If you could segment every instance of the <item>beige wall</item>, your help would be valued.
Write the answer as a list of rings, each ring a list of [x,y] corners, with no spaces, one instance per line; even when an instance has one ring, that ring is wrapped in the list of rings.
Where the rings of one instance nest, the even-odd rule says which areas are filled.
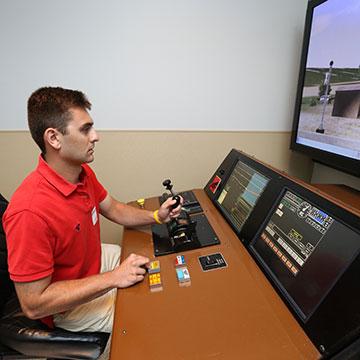
[[[330,184],[343,184],[360,191],[360,178],[329,167],[319,163],[314,163],[313,171],[311,179],[311,183]]]
[[[148,131],[99,131],[101,141],[97,144],[95,155],[96,159],[92,166],[101,182],[115,198],[125,202],[141,197],[159,196],[164,190],[161,183],[166,177],[171,179],[177,191],[204,187],[211,176],[232,148],[236,148],[254,156],[259,159],[306,181],[310,179],[312,168],[311,160],[289,150],[290,132],[222,132]],[[37,162],[38,150],[27,131],[0,131],[1,193],[9,199],[23,178],[35,167]],[[102,219],[102,239],[106,242],[118,242],[122,234],[122,228]]]

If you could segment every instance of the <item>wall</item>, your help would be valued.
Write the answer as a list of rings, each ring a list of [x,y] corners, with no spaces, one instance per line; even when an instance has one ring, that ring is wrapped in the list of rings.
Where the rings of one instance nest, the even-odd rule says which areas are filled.
[[[100,131],[100,140],[95,149],[95,160],[92,166],[96,172],[99,179],[114,197],[122,201],[126,202],[142,197],[158,196],[165,191],[162,185],[162,181],[167,178],[171,179],[177,191],[195,188],[203,188],[222,161],[232,148],[240,149],[276,167],[305,180],[309,180],[311,175],[311,161],[305,157],[287,150],[290,139],[290,132],[180,132]],[[36,166],[38,153],[29,133],[25,131],[8,131],[0,133],[1,191],[8,199],[25,176]],[[118,226],[102,219],[102,240],[108,242],[118,242],[121,237],[122,229]]]
[[[344,173],[343,172],[318,163],[314,163],[313,172],[311,178],[311,183],[328,184],[343,184],[351,187],[355,189],[360,190],[360,178]]]
[[[306,0],[239,1],[233,0],[131,0],[108,0],[104,2],[96,0],[57,1],[39,0],[0,1],[0,130],[26,129],[26,99],[36,88],[47,85],[68,87],[83,90],[94,104],[92,113],[97,129],[182,130],[289,131],[291,127],[305,14]]]

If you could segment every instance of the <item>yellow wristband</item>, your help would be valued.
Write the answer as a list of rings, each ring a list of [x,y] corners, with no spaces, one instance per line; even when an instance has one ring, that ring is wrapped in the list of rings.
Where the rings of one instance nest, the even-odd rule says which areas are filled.
[[[162,224],[162,221],[160,219],[158,214],[159,210],[155,210],[157,211],[154,211],[153,216],[156,222],[156,223],[161,224]]]

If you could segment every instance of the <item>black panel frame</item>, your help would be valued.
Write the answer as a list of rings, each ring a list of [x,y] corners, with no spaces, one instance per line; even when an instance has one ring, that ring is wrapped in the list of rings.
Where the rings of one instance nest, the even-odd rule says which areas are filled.
[[[281,190],[280,184],[283,176],[277,172],[262,164],[255,159],[250,157],[239,151],[232,149],[231,151],[211,178],[204,189],[206,193],[216,207],[232,228],[242,242],[247,245],[254,236],[257,230],[262,223],[264,218],[270,210],[273,203],[277,199],[278,195]],[[239,231],[234,225],[231,219],[221,206],[217,201],[218,197],[221,193],[239,160],[269,179],[269,181],[258,200],[245,223]],[[210,185],[215,176],[219,176],[221,179],[221,183],[214,194],[210,189]]]
[[[360,272],[360,252],[354,254],[354,258],[342,274],[329,291],[323,298],[306,322],[298,313],[289,298],[269,272],[261,259],[252,246],[253,242],[257,239],[263,231],[277,206],[284,193],[288,190],[307,200],[317,207],[323,210],[336,220],[360,235],[360,222],[357,216],[313,192],[288,179],[283,178],[281,186],[283,190],[278,195],[278,200],[273,204],[272,208],[250,243],[248,249],[263,271],[280,295],[310,338],[318,348],[325,355],[333,354],[346,346],[360,336],[360,291],[360,283],[357,276]],[[351,296],[356,293],[358,296]]]
[[[302,52],[299,71],[297,91],[294,111],[292,131],[290,146],[290,149],[303,153],[309,156],[315,161],[350,174],[360,177],[360,160],[355,159],[345,156],[340,155],[313,147],[298,143],[297,139],[299,120],[301,109],[302,97],[306,71],[306,66],[308,54],[313,14],[314,9],[328,0],[310,0],[308,4],[305,22],[304,35],[303,39]]]
[[[251,246],[252,242],[259,237],[268,222],[285,191],[288,190],[306,199],[318,208],[324,211],[343,225],[360,234],[360,219],[357,215],[334,203],[327,198],[322,196],[317,189],[304,185],[300,182],[267,166],[253,158],[233,148],[206,185],[204,190],[214,205],[224,217],[242,242],[287,306],[311,340],[326,359],[341,352],[359,339],[360,335],[360,283],[357,278],[360,273],[360,253],[355,254],[353,259],[343,273],[335,282],[308,318],[306,322],[297,312],[289,299],[266,269],[260,258],[254,252]],[[239,160],[256,170],[270,179],[269,183],[261,195],[241,230],[237,231],[234,225],[222,210],[217,199],[232,171]],[[210,190],[209,186],[216,175],[223,180],[214,195]]]
[[[197,249],[220,244],[220,241],[217,235],[208,221],[204,213],[192,214],[191,219],[196,222],[195,228],[195,232],[190,242],[173,246],[167,224],[155,224],[151,226],[153,243],[154,253],[155,257]]]

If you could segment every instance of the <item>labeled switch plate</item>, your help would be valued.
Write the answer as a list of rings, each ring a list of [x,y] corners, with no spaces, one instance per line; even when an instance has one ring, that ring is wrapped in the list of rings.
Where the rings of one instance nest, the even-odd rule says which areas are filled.
[[[227,264],[224,258],[221,253],[214,253],[216,254],[205,255],[207,256],[202,256],[198,258],[203,271],[207,271],[216,269],[218,268],[227,267]]]

